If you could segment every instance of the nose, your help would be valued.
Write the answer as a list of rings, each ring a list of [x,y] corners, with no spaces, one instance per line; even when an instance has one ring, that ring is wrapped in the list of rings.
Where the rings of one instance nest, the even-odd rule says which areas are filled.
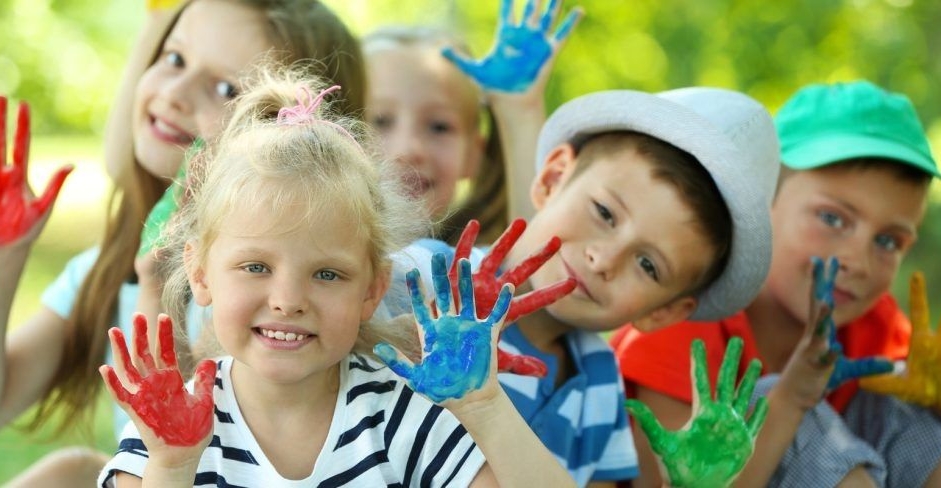
[[[162,100],[175,110],[185,113],[190,113],[194,104],[193,100],[196,89],[194,85],[195,81],[192,76],[184,73],[171,79],[165,80],[159,91],[159,95]]]
[[[421,139],[420,135],[412,125],[406,121],[399,121],[394,128],[386,137],[386,143],[388,155],[396,160],[414,167],[420,167],[425,162],[423,141]]]
[[[308,311],[309,303],[306,292],[306,281],[302,280],[294,279],[290,277],[280,277],[282,278],[273,280],[269,290],[269,308],[276,313],[286,317],[290,317],[302,315]]]
[[[604,281],[609,281],[617,275],[617,271],[623,260],[628,246],[620,244],[612,240],[601,240],[590,243],[585,247],[585,257],[588,263],[588,269],[592,272],[600,275]]]
[[[867,277],[871,269],[871,257],[872,259],[871,247],[872,239],[864,233],[858,232],[842,243],[837,254],[840,266],[839,272],[849,277]]]

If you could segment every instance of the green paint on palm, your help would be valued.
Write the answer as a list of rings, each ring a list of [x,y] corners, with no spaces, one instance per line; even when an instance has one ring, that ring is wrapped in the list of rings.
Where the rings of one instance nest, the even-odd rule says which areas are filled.
[[[626,400],[626,407],[640,424],[665,470],[670,485],[676,487],[726,487],[733,481],[753,453],[754,441],[767,413],[767,404],[764,398],[759,399],[751,416],[747,415],[749,400],[761,369],[760,361],[753,359],[736,391],[735,386],[737,369],[742,349],[742,340],[736,336],[729,343],[720,371],[714,400],[712,396],[707,370],[705,348],[701,340],[694,341],[691,350],[694,366],[691,373],[694,385],[693,415],[685,427],[677,431],[666,431],[647,406],[636,400]]]
[[[200,139],[196,139],[186,153],[184,161],[181,165],[174,180],[149,213],[144,225],[141,235],[141,242],[138,252],[138,256],[142,256],[163,245],[162,238],[163,231],[168,221],[177,211],[186,187],[187,169],[190,161],[205,143]]]

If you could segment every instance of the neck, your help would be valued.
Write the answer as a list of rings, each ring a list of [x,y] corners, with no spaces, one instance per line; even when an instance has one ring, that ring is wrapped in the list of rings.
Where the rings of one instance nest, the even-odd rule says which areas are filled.
[[[270,417],[283,419],[287,417],[315,418],[327,412],[332,416],[339,388],[339,364],[320,373],[312,375],[297,382],[285,383],[277,383],[263,376],[237,360],[233,360],[231,375],[233,387],[241,411],[247,420],[250,416]]]
[[[800,319],[795,317],[768,293],[766,289],[762,289],[758,296],[746,310],[752,333],[755,339],[760,356],[766,371],[772,373],[781,372],[787,363],[792,353],[803,336],[806,319]]]

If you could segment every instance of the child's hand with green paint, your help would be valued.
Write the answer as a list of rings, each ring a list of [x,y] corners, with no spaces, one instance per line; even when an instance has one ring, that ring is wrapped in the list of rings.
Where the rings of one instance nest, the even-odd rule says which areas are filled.
[[[695,386],[691,420],[679,431],[666,431],[647,406],[636,400],[627,400],[625,405],[641,426],[661,464],[665,481],[672,487],[726,487],[735,479],[753,453],[755,440],[767,413],[767,401],[763,398],[759,398],[752,413],[748,415],[749,401],[761,369],[761,363],[756,359],[751,361],[737,389],[734,383],[744,342],[738,337],[733,337],[729,343],[720,369],[714,400],[709,379],[705,347],[701,340],[692,341],[691,352],[693,362],[692,379]]]

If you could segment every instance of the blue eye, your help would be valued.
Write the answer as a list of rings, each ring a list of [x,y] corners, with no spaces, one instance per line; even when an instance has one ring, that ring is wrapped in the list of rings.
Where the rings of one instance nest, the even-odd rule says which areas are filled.
[[[329,270],[321,270],[314,274],[317,279],[328,281],[334,281],[339,279],[339,275],[335,271]]]
[[[901,245],[898,239],[893,236],[885,234],[881,234],[876,236],[874,240],[877,247],[885,251],[894,252],[900,249]]]
[[[215,90],[218,95],[224,98],[229,99],[235,98],[238,94],[236,87],[231,83],[224,81],[219,81],[215,86]]]
[[[649,276],[655,281],[659,281],[659,274],[656,267],[655,263],[650,259],[644,256],[637,257],[638,264],[644,272]]]
[[[830,227],[837,228],[842,228],[845,224],[843,218],[835,213],[823,210],[825,211],[818,211],[817,216],[824,224]]]
[[[392,127],[393,123],[393,118],[385,115],[377,115],[370,118],[369,122],[374,128],[381,129],[386,129]]]
[[[247,265],[242,268],[249,273],[264,273],[268,271],[268,269],[265,265],[257,263],[253,263]]]
[[[432,122],[429,124],[429,128],[432,133],[439,134],[443,134],[448,133],[452,131],[452,125],[445,122]]]
[[[599,217],[612,226],[616,223],[613,215],[607,207],[597,202],[592,201],[594,207]]]
[[[165,53],[164,57],[165,61],[170,65],[176,67],[181,67],[185,65],[183,58],[179,53],[172,51]]]

